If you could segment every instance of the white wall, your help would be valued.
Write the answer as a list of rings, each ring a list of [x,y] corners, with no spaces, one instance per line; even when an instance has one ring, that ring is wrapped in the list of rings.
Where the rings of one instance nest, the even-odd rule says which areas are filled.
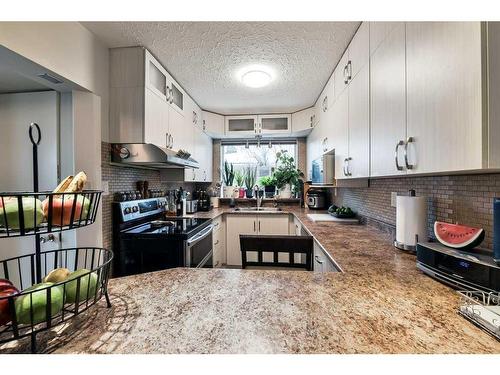
[[[101,140],[107,141],[109,137],[108,123],[109,113],[109,50],[89,31],[77,22],[0,22],[0,45],[34,62],[89,91],[75,91],[61,95],[61,143],[61,159],[62,177],[84,169],[89,178],[88,189],[101,189]],[[95,224],[78,231],[76,238],[78,246],[100,246],[102,242],[101,212],[99,211]],[[63,125],[73,123],[74,129],[66,129]]]
[[[33,61],[92,92],[101,97],[101,128],[102,139],[106,141],[109,139],[108,115],[109,111],[109,49],[102,43],[89,31],[78,22],[0,22],[0,44],[13,51]]]

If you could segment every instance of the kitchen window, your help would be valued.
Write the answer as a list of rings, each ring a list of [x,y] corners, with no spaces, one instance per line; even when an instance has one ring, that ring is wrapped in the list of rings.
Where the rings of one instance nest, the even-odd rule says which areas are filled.
[[[221,144],[221,171],[224,171],[224,162],[232,163],[235,171],[244,172],[247,167],[256,167],[257,175],[257,182],[260,177],[271,175],[273,169],[276,165],[276,154],[279,152],[285,152],[294,157],[295,163],[297,166],[297,144],[296,140],[284,140],[280,141],[276,140],[254,140],[250,141],[223,141]]]

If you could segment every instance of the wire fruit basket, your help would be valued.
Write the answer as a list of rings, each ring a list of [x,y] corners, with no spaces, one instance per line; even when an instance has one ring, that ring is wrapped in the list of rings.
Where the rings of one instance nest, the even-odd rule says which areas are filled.
[[[466,291],[458,291],[460,299],[459,313],[467,319],[493,336],[500,341],[500,292],[487,292],[476,290],[470,290]]]
[[[35,122],[29,126],[29,137],[33,146],[33,192],[0,192],[0,239],[14,237],[35,236],[35,253],[0,260],[0,344],[26,337],[31,337],[31,351],[36,353],[36,334],[63,323],[93,306],[104,296],[109,309],[111,305],[107,290],[113,256],[112,250],[96,247],[78,247],[45,251],[41,251],[41,234],[60,232],[79,228],[95,223],[102,192],[97,190],[83,190],[83,183],[79,191],[38,192],[38,146],[41,140],[41,130]]]
[[[36,334],[60,324],[85,311],[105,296],[108,307],[111,306],[107,292],[107,287],[113,255],[111,251],[102,248],[90,247],[53,250],[42,252],[40,257],[43,272],[46,276],[41,283],[36,283],[35,260],[35,253],[29,254],[0,261],[0,287],[9,288],[13,292],[0,298],[0,344],[13,340],[31,336],[32,340],[32,351],[36,352]],[[58,274],[66,277],[60,281],[57,280]],[[13,284],[7,286],[7,280]]]
[[[95,222],[102,192],[94,190],[87,190],[79,192],[64,193],[40,192],[12,192],[0,193],[0,238],[52,233],[75,229],[89,225]]]

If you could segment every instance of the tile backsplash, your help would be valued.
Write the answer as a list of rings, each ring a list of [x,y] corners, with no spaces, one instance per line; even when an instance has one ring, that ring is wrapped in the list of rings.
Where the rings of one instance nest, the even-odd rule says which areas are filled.
[[[434,237],[433,226],[435,220],[453,223],[457,222],[462,224],[485,229],[486,237],[481,247],[492,249],[493,235],[492,231],[493,223],[492,205],[493,197],[500,196],[500,174],[476,174],[474,175],[439,176],[387,178],[370,180],[369,188],[337,188],[337,195],[332,195],[332,200],[337,205],[349,206],[362,216],[394,229],[396,222],[396,209],[391,206],[391,192],[396,192],[400,195],[407,194],[409,189],[415,189],[417,196],[428,196],[428,231],[429,237]]]
[[[181,186],[186,190],[191,191],[197,188],[197,184],[190,182],[179,182],[163,181],[159,171],[142,169],[119,167],[110,165],[110,156],[111,148],[109,143],[102,142],[101,153],[102,181],[108,181],[109,194],[103,196],[102,205],[103,245],[105,248],[112,249],[112,204],[114,197],[114,193],[122,191],[136,190],[136,182],[140,180],[145,180],[149,181],[149,188],[166,190],[171,189],[176,189]]]

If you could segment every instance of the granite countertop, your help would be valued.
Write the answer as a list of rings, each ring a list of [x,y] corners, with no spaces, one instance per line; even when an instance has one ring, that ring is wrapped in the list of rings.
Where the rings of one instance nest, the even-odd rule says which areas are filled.
[[[83,316],[77,317],[68,325],[40,335],[39,346],[42,352],[69,353],[500,353],[500,343],[457,314],[458,297],[454,291],[426,276],[416,269],[415,256],[400,252],[391,245],[391,238],[382,232],[367,225],[354,226],[331,223],[314,223],[307,218],[308,210],[291,207],[282,211],[294,214],[339,264],[345,272],[323,274],[303,271],[207,269],[174,269],[110,280],[109,287],[113,308],[107,309],[102,302]],[[4,345],[0,352],[29,352],[29,339]],[[196,216],[214,218],[232,210],[220,208]]]

